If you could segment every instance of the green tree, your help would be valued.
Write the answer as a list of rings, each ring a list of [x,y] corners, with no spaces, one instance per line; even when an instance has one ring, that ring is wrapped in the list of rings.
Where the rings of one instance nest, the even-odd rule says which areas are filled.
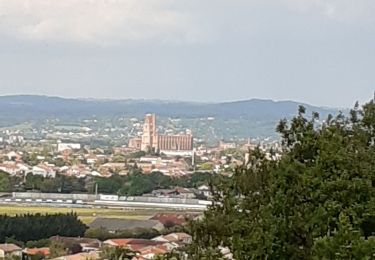
[[[311,117],[306,117],[304,107],[299,108],[298,115],[289,122],[282,120],[277,127],[282,139],[283,155],[279,161],[270,160],[258,149],[252,152],[250,162],[236,169],[231,179],[217,178],[211,183],[214,199],[213,205],[206,211],[202,220],[190,224],[194,242],[189,249],[190,259],[216,259],[209,256],[221,246],[229,248],[235,259],[370,259],[375,256],[375,245],[374,240],[375,226],[375,105],[372,101],[360,108],[357,104],[348,116],[341,114],[335,117],[329,116],[323,124],[319,120],[319,114],[313,113]]]
[[[125,247],[112,247],[106,246],[102,248],[100,255],[101,259],[116,260],[130,260],[137,255],[134,252],[129,249]]]
[[[10,186],[10,177],[8,173],[2,172],[0,170],[0,192],[5,192],[10,191],[11,187]]]
[[[58,242],[54,241],[53,243],[52,241],[49,247],[50,251],[50,255],[48,255],[52,258],[56,258],[65,255],[66,253],[64,246],[61,242]]]

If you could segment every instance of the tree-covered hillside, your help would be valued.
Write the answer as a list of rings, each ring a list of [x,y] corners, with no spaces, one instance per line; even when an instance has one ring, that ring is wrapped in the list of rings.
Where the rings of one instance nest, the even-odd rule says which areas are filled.
[[[0,127],[28,122],[35,123],[39,126],[47,119],[56,118],[60,120],[61,124],[68,123],[81,123],[83,119],[94,117],[100,118],[136,117],[142,119],[146,113],[155,113],[161,121],[171,118],[177,118],[181,120],[181,125],[193,130],[197,137],[207,139],[213,135],[219,138],[243,138],[274,135],[274,126],[280,118],[289,118],[293,115],[295,108],[301,103],[289,101],[279,101],[254,99],[234,102],[216,103],[201,103],[170,101],[140,100],[85,100],[40,96],[0,96]],[[329,113],[337,113],[337,109],[329,109],[302,104],[307,108],[325,115]],[[214,118],[213,122],[207,118]]]

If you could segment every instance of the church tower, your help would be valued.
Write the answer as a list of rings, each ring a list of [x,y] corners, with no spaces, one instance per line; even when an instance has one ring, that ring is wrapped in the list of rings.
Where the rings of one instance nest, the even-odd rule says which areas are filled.
[[[156,150],[158,145],[157,146],[158,137],[157,139],[156,126],[156,119],[155,114],[147,114],[145,117],[145,121],[143,127],[143,133],[142,137],[141,150],[146,151]]]

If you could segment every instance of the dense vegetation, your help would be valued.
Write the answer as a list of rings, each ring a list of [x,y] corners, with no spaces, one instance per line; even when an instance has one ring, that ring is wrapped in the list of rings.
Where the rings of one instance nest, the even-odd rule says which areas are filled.
[[[0,243],[5,242],[9,238],[19,241],[27,242],[28,241],[34,241],[50,237],[55,235],[76,237],[83,236],[87,227],[78,219],[76,214],[72,213],[66,214],[53,214],[45,215],[37,214],[33,215],[29,214],[13,216],[0,215]]]
[[[107,246],[103,247],[100,253],[100,259],[117,260],[121,259],[122,260],[129,260],[133,259],[136,255],[136,253],[132,251],[125,247],[112,247]]]
[[[171,188],[177,186],[189,188],[196,188],[203,184],[207,184],[212,174],[203,172],[201,173],[196,173],[178,178],[175,178],[168,176],[163,175],[162,173],[156,172],[149,174],[143,174],[139,171],[133,171],[130,175],[124,176],[114,175],[108,178],[96,178],[95,181],[98,185],[98,190],[100,193],[115,194],[133,196],[141,195],[145,193],[149,193],[156,189]]]
[[[157,172],[149,174],[144,174],[139,170],[134,170],[127,176],[114,175],[108,178],[103,178],[99,177],[93,178],[89,177],[85,178],[79,178],[57,174],[56,178],[46,177],[36,175],[28,174],[25,179],[2,172],[0,172],[0,192],[37,190],[42,192],[81,193],[93,193],[95,190],[95,185],[98,184],[98,192],[102,193],[135,196],[150,192],[155,189],[164,188],[172,188],[176,186],[191,188],[195,188],[203,184],[207,184],[211,174],[203,172],[177,178],[166,176],[161,173]]]
[[[91,238],[95,238],[104,241],[108,239],[121,238],[133,238],[150,239],[156,237],[160,235],[160,232],[154,229],[150,228],[135,228],[130,230],[126,230],[114,232],[110,232],[108,231],[104,228],[91,228],[86,231],[85,236],[86,237]]]
[[[248,164],[238,168],[232,178],[213,181],[214,204],[206,211],[203,220],[190,224],[194,242],[189,250],[190,259],[221,259],[218,247],[228,247],[236,259],[374,259],[375,253],[375,103],[372,101],[360,108],[357,104],[347,117],[341,114],[336,117],[329,117],[322,123],[316,113],[307,118],[304,107],[300,107],[298,115],[289,122],[282,120],[276,130],[281,134],[284,152],[281,160],[269,160],[259,151],[254,151]]]

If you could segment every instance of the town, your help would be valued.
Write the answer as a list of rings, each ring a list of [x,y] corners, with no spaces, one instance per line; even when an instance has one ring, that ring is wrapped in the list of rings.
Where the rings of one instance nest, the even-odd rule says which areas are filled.
[[[0,0],[0,260],[248,260],[375,259],[375,51],[375,0],[253,0],[249,1],[93,0]]]
[[[156,124],[156,116],[148,113],[143,124],[134,118],[132,133],[124,145],[111,144],[95,145],[86,144],[89,138],[91,143],[100,142],[101,138],[108,137],[108,132],[112,129],[104,129],[105,134],[94,131],[87,127],[57,127],[53,129],[5,129],[0,134],[0,170],[14,177],[24,177],[22,183],[18,183],[13,187],[6,188],[16,191],[29,190],[30,188],[21,185],[29,174],[35,176],[52,179],[61,176],[74,177],[80,179],[101,177],[108,178],[115,175],[126,176],[132,171],[136,170],[145,174],[159,173],[172,178],[184,177],[201,172],[228,175],[238,165],[244,163],[249,150],[259,147],[270,156],[279,156],[278,152],[279,146],[278,142],[269,142],[265,140],[261,142],[253,142],[250,138],[244,142],[229,142],[221,141],[215,146],[205,146],[198,137],[194,137],[192,131],[188,129],[183,132],[174,133],[173,129],[165,129],[164,134],[160,134],[162,128]],[[53,189],[45,187],[44,191],[48,192],[59,191]],[[86,189],[90,194],[95,190]],[[116,142],[116,137],[110,137]],[[99,185],[99,192],[103,188]],[[274,154],[268,152],[272,150]],[[86,186],[82,188],[90,188]]]
[[[7,244],[0,244],[0,255],[45,259],[99,259],[101,252],[113,248],[126,246],[136,252],[133,259],[152,259],[157,255],[165,254],[189,243],[191,236],[187,234],[184,225],[193,218],[198,218],[211,203],[210,179],[216,176],[231,176],[235,168],[247,162],[252,149],[261,148],[271,160],[280,157],[278,143],[265,140],[260,143],[250,139],[236,142],[219,140],[216,146],[208,146],[189,129],[173,129],[159,124],[155,114],[146,114],[144,120],[130,119],[131,127],[126,128],[127,136],[125,143],[117,142],[125,137],[124,133],[118,134],[119,128],[90,128],[95,122],[91,120],[84,120],[85,126],[57,126],[53,124],[34,129],[18,127],[11,127],[2,130],[0,140],[0,207],[8,207],[14,210],[20,207],[31,210],[47,208],[73,210],[77,212],[90,209],[89,218],[78,216],[86,221],[87,229],[79,235],[86,238],[66,236],[41,237],[42,241],[34,243],[22,240],[14,243],[5,236],[0,239]],[[136,219],[126,218],[128,212],[140,212],[141,217]],[[116,218],[112,215],[115,210],[124,210]],[[113,139],[113,143],[109,144],[102,141],[109,137]],[[102,210],[109,210],[109,215],[101,215]],[[56,245],[60,251],[56,252]]]

